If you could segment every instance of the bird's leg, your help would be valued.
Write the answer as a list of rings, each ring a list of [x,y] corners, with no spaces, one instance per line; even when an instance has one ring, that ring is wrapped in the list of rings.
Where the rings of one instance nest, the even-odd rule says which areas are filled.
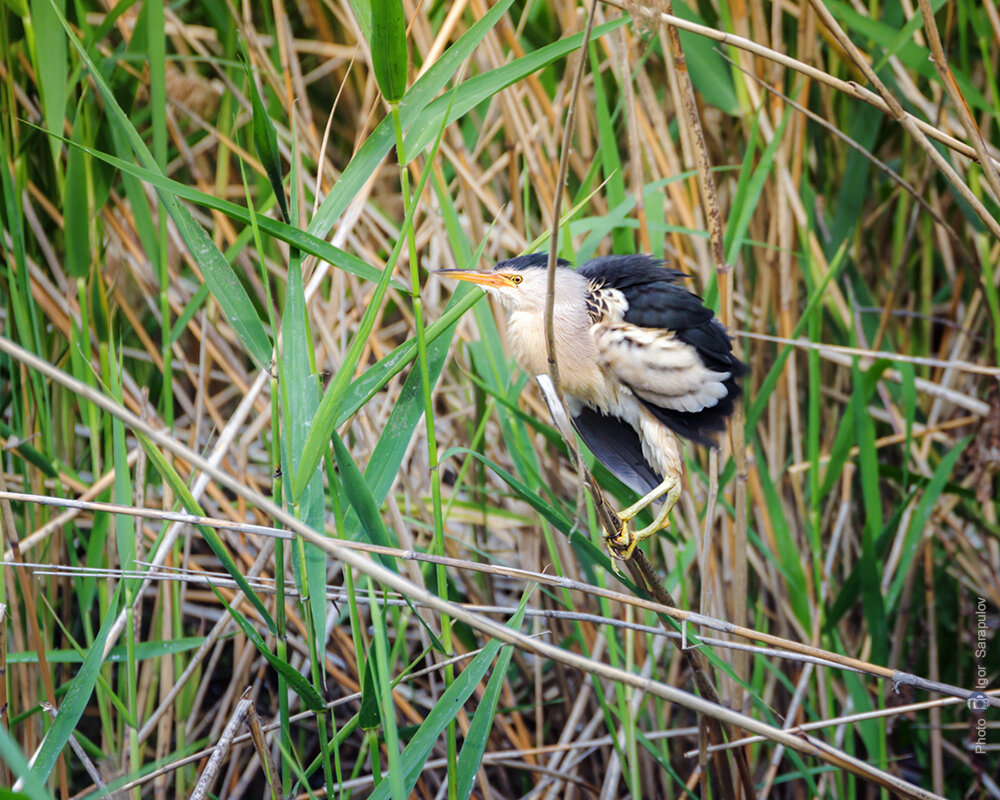
[[[658,531],[669,527],[669,516],[681,493],[680,475],[669,475],[662,483],[634,504],[619,512],[618,516],[622,523],[621,531],[606,536],[607,547],[613,556],[623,561],[630,559],[638,544]],[[661,497],[663,501],[663,505],[651,525],[636,531],[630,528],[629,523],[645,508]]]

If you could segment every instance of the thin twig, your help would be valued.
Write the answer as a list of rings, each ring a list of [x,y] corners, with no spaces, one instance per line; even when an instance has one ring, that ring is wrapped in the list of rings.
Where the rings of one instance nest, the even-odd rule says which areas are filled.
[[[976,123],[948,64],[932,9],[929,0],[918,0],[929,45],[931,50],[931,60],[937,71],[947,93],[954,104],[956,113],[978,157],[988,183],[996,198],[1000,201],[1000,178],[995,165],[989,155],[984,138]]]
[[[804,723],[787,728],[788,732],[806,732],[831,727],[853,724],[875,719],[882,719],[911,714],[918,711],[927,710],[961,704],[962,700],[958,698],[942,698],[934,700],[901,705]],[[727,743],[724,747],[728,748],[744,746],[762,741],[761,737],[751,736],[736,741]],[[990,696],[1000,696],[1000,688],[984,693]],[[694,750],[683,753],[687,757],[692,757],[698,753]]]
[[[192,525],[201,525],[237,533],[245,533],[285,539],[293,539],[295,535],[283,529],[197,515],[136,506],[127,506],[113,503],[89,501],[5,491],[0,491],[0,500],[34,503],[44,505],[103,513],[125,514],[136,517],[160,520]]]
[[[924,209],[947,234],[971,261],[975,257],[953,227],[928,202],[920,191],[893,169],[850,136],[833,125],[820,115],[800,104],[774,86],[768,83],[735,61],[719,48],[715,48],[721,57],[768,92],[776,96],[831,134],[842,141],[874,165],[907,192],[920,207]]]
[[[877,94],[855,82],[839,79],[813,66],[746,38],[661,12],[660,19],[669,26],[684,30],[751,53],[798,72],[823,84],[863,101],[887,114],[892,114],[889,104]],[[904,112],[910,121],[925,134],[949,148],[974,161],[979,160],[974,148],[923,120]],[[601,0],[606,4],[626,11],[625,4],[616,0]],[[1000,164],[1000,159],[993,155],[994,164]]]
[[[235,710],[228,721],[218,742],[193,791],[190,796],[190,800],[202,800],[206,798],[225,757],[233,746],[237,732],[242,725],[253,704],[248,698],[249,688],[244,693]]]
[[[547,271],[545,318],[545,333],[549,378],[559,405],[565,410],[565,401],[562,391],[556,353],[556,336],[554,322],[555,285],[558,256],[561,206],[568,170],[570,149],[580,85],[587,63],[587,56],[597,0],[592,0],[581,44],[580,55],[567,101],[568,106],[560,150],[560,158],[553,204]],[[563,438],[573,457],[580,483],[590,487],[600,521],[604,530],[610,533],[620,531],[621,524],[604,498],[603,494],[585,467],[575,436],[571,435]]]
[[[821,0],[809,0],[810,4],[824,24],[883,99],[888,107],[890,115],[909,133],[929,158],[944,175],[961,198],[965,200],[996,239],[1000,239],[1000,223],[991,215],[982,202],[972,191],[955,169],[931,143],[926,133],[904,109],[889,89],[881,80],[864,56]]]
[[[667,37],[684,113],[680,117],[687,130],[694,154],[703,209],[707,220],[720,300],[720,321],[728,328],[733,322],[732,266],[727,263],[724,245],[723,219],[697,104],[678,29],[668,25]],[[747,618],[747,584],[748,580],[746,504],[747,467],[743,423],[742,404],[737,398],[734,408],[735,413],[730,425],[736,473],[734,506],[735,512],[730,567],[732,574],[732,616],[739,625]],[[755,795],[746,752],[738,752],[734,756],[744,795],[749,799]],[[729,774],[728,760],[716,759],[726,795],[737,790]],[[737,654],[732,662],[738,682],[748,679],[748,661],[744,654]],[[714,468],[715,474],[710,477],[710,484],[718,485],[717,473],[720,460],[716,457],[710,461],[710,469]],[[663,7],[668,15],[673,15],[672,0],[664,0]],[[742,691],[737,687],[735,705],[742,708]],[[722,731],[712,730],[713,740],[719,740]],[[709,574],[702,573],[703,588],[709,579]],[[734,738],[733,731],[726,729],[727,738]],[[710,684],[705,663],[705,682]]]
[[[68,740],[68,743],[73,752],[81,763],[100,794],[105,797],[111,797],[110,793],[102,777],[90,757],[77,740],[75,736],[71,735]],[[40,707],[54,719],[57,718],[57,709],[46,702],[41,702]]]
[[[909,355],[901,353],[817,342],[801,337],[795,339],[745,331],[738,331],[735,335],[744,338],[790,345],[804,349],[818,350],[821,354],[839,354],[875,360],[885,360],[941,368],[949,368],[959,371],[977,374],[1000,379],[1000,367],[977,364],[971,362]]]

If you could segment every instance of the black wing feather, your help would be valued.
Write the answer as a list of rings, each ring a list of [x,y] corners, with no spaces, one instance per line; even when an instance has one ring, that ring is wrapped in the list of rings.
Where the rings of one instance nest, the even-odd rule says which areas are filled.
[[[586,406],[582,406],[580,411],[572,419],[574,426],[589,449],[618,479],[642,496],[654,490],[662,480],[644,457],[640,440],[635,430],[617,417],[607,416]]]
[[[696,412],[686,412],[662,408],[646,401],[642,401],[652,414],[679,435],[700,444],[711,446],[715,444],[712,434],[725,429],[725,418],[732,413],[735,399],[742,393],[736,379],[747,373],[747,367],[733,354],[731,341],[724,327],[715,319],[712,310],[705,307],[701,298],[677,283],[688,275],[680,271],[664,267],[662,261],[651,256],[638,254],[622,256],[602,256],[586,262],[578,271],[590,280],[622,292],[629,306],[623,317],[625,322],[638,326],[672,331],[679,340],[695,349],[706,366],[715,371],[730,372],[732,377],[725,382],[727,394],[716,406]]]

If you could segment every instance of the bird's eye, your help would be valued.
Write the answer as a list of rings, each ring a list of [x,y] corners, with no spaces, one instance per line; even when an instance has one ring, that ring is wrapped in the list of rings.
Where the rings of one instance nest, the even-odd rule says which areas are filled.
[[[520,284],[523,280],[523,276],[519,275],[513,275],[512,277],[511,275],[511,280],[516,286],[516,284]]]

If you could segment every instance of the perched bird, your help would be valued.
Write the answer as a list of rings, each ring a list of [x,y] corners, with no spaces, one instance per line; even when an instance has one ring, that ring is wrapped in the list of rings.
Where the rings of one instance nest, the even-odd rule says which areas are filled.
[[[575,428],[594,455],[615,475],[643,498],[619,513],[623,530],[606,534],[610,551],[623,560],[630,558],[639,542],[669,525],[668,517],[680,494],[683,463],[679,436],[707,446],[715,445],[713,434],[723,430],[741,390],[736,380],[746,372],[746,366],[734,356],[729,335],[699,297],[678,284],[686,273],[664,267],[663,261],[644,254],[596,257],[575,270],[561,258],[556,269],[553,324],[560,381]],[[532,376],[548,373],[545,328],[547,254],[531,254],[504,261],[487,271],[441,270],[447,277],[479,284],[500,301],[506,312],[509,343],[520,366]],[[661,498],[664,502],[651,525],[634,532],[628,525],[641,510]]]

